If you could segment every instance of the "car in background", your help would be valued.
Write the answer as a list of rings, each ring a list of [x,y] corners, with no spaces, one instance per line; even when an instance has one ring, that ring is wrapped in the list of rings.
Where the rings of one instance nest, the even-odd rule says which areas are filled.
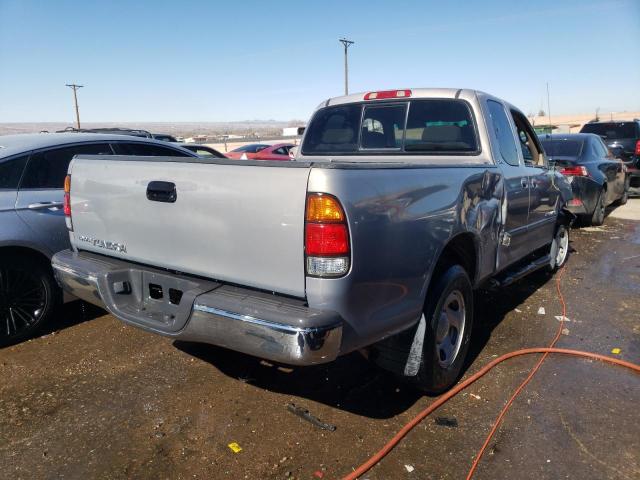
[[[0,136],[0,345],[18,342],[32,335],[49,320],[54,309],[62,300],[62,293],[54,280],[49,261],[54,253],[69,248],[69,238],[64,215],[64,181],[70,161],[76,154],[196,157],[195,153],[177,146],[150,139],[129,136],[88,133],[54,133]]]
[[[178,142],[177,138],[171,135],[167,134],[160,134],[152,133],[152,138],[158,140],[167,142],[176,143]]]
[[[110,127],[98,128],[83,128],[79,129],[72,127],[67,127],[66,129],[57,131],[56,133],[96,133],[118,135],[123,135],[134,136],[144,138],[154,138],[152,134],[145,130],[139,129],[119,128],[115,127],[111,128]]]
[[[584,133],[592,133],[600,136],[615,155],[623,159],[629,171],[630,181],[630,188],[636,190],[640,194],[640,119],[635,119],[631,121],[590,122],[584,125],[579,132]]]
[[[195,153],[199,156],[205,158],[209,157],[212,158],[227,158],[224,154],[208,146],[204,145],[197,144],[191,143],[176,143],[181,147],[191,151]]]
[[[239,147],[225,154],[228,158],[241,159],[266,160],[283,160],[290,161],[289,151],[296,145],[285,143],[273,144],[275,145],[263,144],[250,144]]]
[[[629,181],[627,175],[627,168],[621,159],[615,157],[607,148],[600,136],[593,134],[582,134],[564,134],[544,135],[540,137],[541,142],[551,165],[558,169],[571,183],[574,198],[568,202],[568,209],[583,220],[593,225],[600,225],[604,222],[606,207],[612,203],[625,204],[628,198]]]

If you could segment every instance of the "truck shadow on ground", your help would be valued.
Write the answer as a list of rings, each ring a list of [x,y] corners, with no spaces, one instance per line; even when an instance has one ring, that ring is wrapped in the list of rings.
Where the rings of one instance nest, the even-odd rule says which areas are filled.
[[[58,309],[51,322],[43,327],[37,336],[42,336],[68,328],[99,317],[108,313],[105,310],[81,300],[77,300],[65,304],[58,307]]]
[[[304,399],[315,401],[362,416],[381,419],[390,418],[407,410],[423,395],[394,375],[382,370],[366,360],[361,354],[355,353],[344,356],[329,364],[302,368],[281,366],[243,354],[207,345],[176,341],[174,346],[184,352],[209,363],[227,376],[269,391],[300,397],[292,401],[304,407]],[[478,292],[476,304],[476,321],[465,372],[477,358],[489,341],[493,330],[504,318],[506,314],[521,304],[540,287],[554,278],[541,271],[531,275],[526,279],[498,292]]]

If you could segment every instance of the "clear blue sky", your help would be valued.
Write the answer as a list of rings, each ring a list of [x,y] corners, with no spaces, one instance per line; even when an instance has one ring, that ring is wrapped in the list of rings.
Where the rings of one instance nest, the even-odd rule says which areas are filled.
[[[640,0],[438,1],[367,0],[363,1],[163,1],[54,1],[0,0],[0,121],[73,121],[72,93],[64,84],[73,82],[87,85],[78,92],[83,121],[217,121],[253,119],[306,119],[320,100],[343,93],[343,59],[338,37],[345,35],[357,42],[350,50],[350,91],[423,86],[469,87],[484,90],[513,102],[526,113],[538,110],[544,97],[546,111],[546,82],[551,83],[552,113],[593,112],[597,106],[603,111],[640,110]]]

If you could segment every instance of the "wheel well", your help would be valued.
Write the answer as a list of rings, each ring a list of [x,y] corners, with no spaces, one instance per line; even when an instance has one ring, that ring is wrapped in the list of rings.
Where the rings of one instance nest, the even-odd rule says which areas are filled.
[[[0,258],[6,256],[14,258],[15,256],[19,256],[31,258],[45,266],[51,270],[51,262],[49,258],[44,254],[37,250],[28,247],[14,246],[9,246],[7,247],[0,247]]]
[[[473,285],[475,279],[477,267],[477,257],[474,239],[472,234],[468,233],[463,233],[458,235],[449,241],[441,253],[433,273],[432,278],[434,278],[441,273],[447,268],[452,265],[457,264],[461,265],[466,271]]]

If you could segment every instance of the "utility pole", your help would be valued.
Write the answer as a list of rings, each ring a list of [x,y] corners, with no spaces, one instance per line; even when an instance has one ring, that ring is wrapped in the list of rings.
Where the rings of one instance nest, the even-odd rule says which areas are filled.
[[[344,69],[345,95],[348,95],[348,47],[356,42],[349,40],[345,38],[338,39],[344,46]]]
[[[81,127],[80,126],[80,121],[78,104],[77,97],[77,91],[78,89],[83,87],[83,85],[71,84],[66,84],[66,86],[72,88],[74,97],[74,101],[76,114],[77,127],[78,131]]]
[[[550,129],[550,133],[553,133],[553,127],[551,124],[551,119],[550,100],[549,88],[549,84],[548,81],[546,85],[547,91],[547,105],[548,121]]]

